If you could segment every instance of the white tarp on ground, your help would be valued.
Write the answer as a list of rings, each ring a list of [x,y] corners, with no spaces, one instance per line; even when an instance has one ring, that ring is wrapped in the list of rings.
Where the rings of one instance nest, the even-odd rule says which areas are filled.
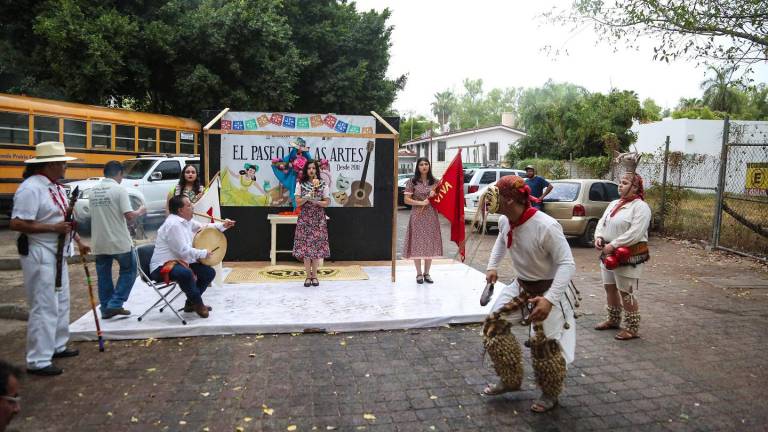
[[[397,266],[397,283],[391,283],[391,268],[387,266],[363,267],[371,279],[362,281],[322,281],[319,287],[304,287],[302,283],[227,284],[220,288],[211,287],[204,295],[205,302],[213,309],[208,319],[203,319],[192,313],[179,312],[188,322],[184,326],[171,311],[166,310],[161,313],[156,309],[146,315],[140,323],[136,318],[159,298],[149,287],[137,281],[125,306],[134,315],[100,321],[105,339],[131,339],[177,337],[232,334],[275,333],[301,332],[306,329],[323,329],[330,332],[368,331],[440,326],[447,324],[479,322],[486,316],[493,302],[484,308],[479,305],[479,298],[485,285],[484,274],[463,264],[433,265],[431,273],[435,283],[419,285],[415,280],[415,271],[412,265]],[[72,340],[96,340],[94,317],[90,311],[69,326]],[[185,296],[181,295],[173,304],[177,309],[183,306]],[[501,291],[499,286],[495,294]]]

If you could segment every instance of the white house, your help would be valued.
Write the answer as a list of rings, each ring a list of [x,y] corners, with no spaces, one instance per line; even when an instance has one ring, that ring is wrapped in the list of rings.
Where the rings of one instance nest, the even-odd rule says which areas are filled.
[[[431,161],[434,175],[439,178],[445,171],[460,147],[462,151],[462,162],[465,167],[494,166],[501,166],[507,151],[527,134],[503,123],[495,126],[458,130],[416,139],[403,143],[402,146],[415,152],[418,157],[426,157]],[[504,123],[508,123],[511,117],[504,116]]]
[[[672,119],[666,119],[658,122],[643,124],[635,123],[630,129],[639,136],[635,145],[639,152],[648,153],[657,153],[664,150],[666,137],[670,136],[670,151],[674,152],[678,151],[687,154],[696,154],[721,155],[724,120]],[[768,127],[768,121],[750,121],[734,120],[730,122],[732,127],[736,125],[745,125],[755,127]]]

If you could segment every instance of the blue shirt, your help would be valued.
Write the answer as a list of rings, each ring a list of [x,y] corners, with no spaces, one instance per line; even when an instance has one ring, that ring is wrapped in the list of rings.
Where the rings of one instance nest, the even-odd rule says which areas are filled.
[[[545,188],[551,184],[547,180],[542,177],[538,176],[534,176],[533,178],[525,178],[526,184],[530,187],[531,191],[531,195],[539,199],[543,193]]]

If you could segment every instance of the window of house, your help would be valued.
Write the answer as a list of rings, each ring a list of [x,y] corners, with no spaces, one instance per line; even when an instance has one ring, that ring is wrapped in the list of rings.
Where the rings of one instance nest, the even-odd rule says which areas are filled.
[[[494,161],[498,161],[498,142],[490,142],[489,145],[489,160]]]
[[[29,144],[29,130],[28,115],[8,112],[0,112],[0,143],[9,144]]]
[[[117,150],[134,151],[135,135],[135,126],[120,125],[116,125],[116,129],[115,148]]]
[[[166,130],[160,129],[160,153],[169,153],[173,154],[177,153],[176,148],[176,131],[172,130]]]
[[[59,119],[54,117],[38,116],[34,116],[34,138],[35,144],[48,141],[59,141]]]
[[[112,125],[110,124],[91,122],[91,148],[107,149],[111,149]]]
[[[181,131],[180,134],[180,153],[187,154],[195,154],[194,143],[195,136],[194,132],[189,132]]]
[[[482,176],[480,180],[480,184],[488,184],[492,183],[497,180],[496,177],[496,171],[486,171]]]
[[[162,176],[161,180],[178,180],[180,176],[181,172],[181,168],[179,162],[175,160],[169,161],[163,161],[155,168],[154,172],[161,172]]]
[[[428,143],[424,143],[422,144],[423,152],[422,157],[430,158],[429,157],[429,148]]]
[[[138,132],[139,150],[141,152],[157,152],[156,147],[157,130],[153,128],[146,128],[140,127]]]
[[[86,121],[66,119],[64,119],[64,141],[65,147],[84,148],[86,147],[87,128]]]
[[[437,160],[440,161],[445,161],[445,157],[446,143],[445,141],[438,141],[438,151]]]

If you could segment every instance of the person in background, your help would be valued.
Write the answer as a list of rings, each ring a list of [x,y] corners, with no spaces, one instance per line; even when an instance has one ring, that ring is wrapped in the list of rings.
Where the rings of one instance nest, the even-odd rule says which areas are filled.
[[[123,308],[123,304],[127,300],[136,277],[136,260],[132,251],[133,245],[127,224],[147,212],[144,206],[134,211],[130,202],[128,192],[121,184],[123,177],[123,165],[117,161],[109,161],[104,168],[105,178],[90,190],[89,199],[91,214],[91,233],[96,267],[101,316],[106,320],[118,315],[130,315],[130,311]],[[119,274],[116,287],[112,278],[112,262],[117,260],[119,267]]]
[[[330,256],[326,216],[324,209],[330,205],[330,193],[329,186],[319,178],[321,168],[319,161],[314,160],[307,162],[303,169],[302,181],[296,184],[294,196],[300,209],[295,232],[293,256],[304,262],[307,277],[303,286],[319,286],[319,281],[317,277],[317,272],[320,261]]]
[[[429,273],[433,258],[441,257],[443,253],[441,231],[437,211],[428,200],[435,195],[434,187],[437,182],[431,171],[431,164],[427,158],[421,157],[417,161],[413,178],[409,179],[404,190],[404,199],[405,203],[412,206],[404,243],[403,258],[408,259],[413,259],[417,271],[416,280],[418,284],[434,282]],[[422,259],[425,263],[422,274]]]
[[[20,383],[21,373],[20,369],[0,359],[0,432],[4,432],[12,420],[21,410],[19,392],[20,394]]]
[[[532,202],[532,204],[535,208],[540,209],[544,198],[547,195],[552,191],[553,187],[547,180],[540,176],[536,175],[535,167],[531,165],[525,166],[526,176],[525,183],[528,185],[531,191],[531,195],[539,200],[539,202]]]
[[[199,177],[198,171],[195,165],[188,164],[184,168],[181,173],[178,184],[175,185],[168,193],[166,204],[166,214],[168,214],[167,202],[171,197],[181,195],[188,197],[193,204],[201,197],[205,189]]]

